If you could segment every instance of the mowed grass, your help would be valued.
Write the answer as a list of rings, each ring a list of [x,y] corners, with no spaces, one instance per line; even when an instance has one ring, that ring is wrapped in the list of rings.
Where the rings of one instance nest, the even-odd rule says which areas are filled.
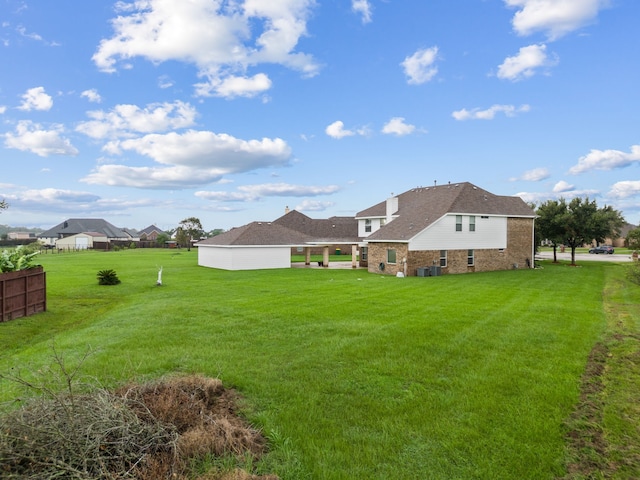
[[[48,275],[48,312],[0,324],[0,372],[17,366],[34,370],[51,363],[53,347],[71,364],[91,349],[81,371],[108,386],[130,379],[154,378],[174,372],[193,372],[221,378],[226,386],[236,388],[246,397],[246,415],[272,439],[272,451],[257,467],[258,471],[275,473],[284,479],[551,479],[565,475],[565,422],[579,398],[580,379],[590,350],[607,329],[602,297],[606,274],[622,266],[587,261],[579,268],[544,263],[542,269],[430,277],[395,278],[354,270],[307,269],[231,272],[197,267],[197,251],[129,250],[118,252],[86,252],[39,257]],[[115,269],[122,283],[116,286],[98,286],[95,273],[103,269]],[[0,383],[0,402],[20,394],[12,384]],[[157,269],[163,266],[163,286],[156,286]]]

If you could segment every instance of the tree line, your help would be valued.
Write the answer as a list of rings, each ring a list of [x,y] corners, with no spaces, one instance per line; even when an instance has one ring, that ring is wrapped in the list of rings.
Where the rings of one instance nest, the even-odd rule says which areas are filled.
[[[564,245],[571,248],[571,264],[575,266],[575,249],[586,244],[590,244],[594,241],[600,244],[608,238],[619,238],[622,228],[626,223],[621,213],[610,206],[598,207],[595,201],[588,198],[581,198],[577,197],[568,202],[562,198],[558,200],[549,200],[539,205],[536,210],[537,217],[536,222],[536,240],[538,245],[544,240],[550,242],[553,248],[554,262],[557,261],[556,254],[558,245]]]

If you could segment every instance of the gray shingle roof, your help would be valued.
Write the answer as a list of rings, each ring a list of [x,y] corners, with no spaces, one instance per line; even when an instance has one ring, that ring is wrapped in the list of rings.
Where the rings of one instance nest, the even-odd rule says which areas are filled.
[[[166,233],[155,225],[151,225],[138,232],[139,235],[149,235],[153,233],[154,231],[158,233],[159,234]]]
[[[39,237],[44,238],[59,238],[86,232],[96,232],[104,234],[108,238],[126,238],[130,236],[121,229],[102,219],[69,219],[40,234]]]
[[[335,216],[328,219],[313,219],[295,210],[292,210],[274,221],[273,223],[307,235],[315,242],[353,242],[358,241],[358,227],[357,222],[354,217],[341,217]]]
[[[303,233],[295,231],[272,222],[253,222],[241,227],[237,227],[225,232],[197,243],[197,245],[211,245],[230,246],[253,245],[273,246],[278,245],[284,246],[303,245],[311,239]]]
[[[493,194],[470,183],[464,182],[455,184],[416,188],[398,195],[398,210],[392,214],[396,217],[366,239],[369,241],[384,240],[407,241],[446,214],[487,215],[496,215],[535,218],[535,213],[520,197],[501,196]],[[386,217],[386,200],[358,213],[356,218],[377,217]]]

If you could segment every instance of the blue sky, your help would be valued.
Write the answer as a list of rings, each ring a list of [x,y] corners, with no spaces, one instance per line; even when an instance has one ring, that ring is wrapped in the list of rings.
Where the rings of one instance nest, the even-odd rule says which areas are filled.
[[[413,187],[467,181],[499,195],[519,195],[527,201],[585,196],[622,211],[627,221],[640,224],[640,34],[637,29],[640,7],[638,0],[191,0],[88,1],[84,0],[0,0],[0,194],[11,206],[0,214],[1,224],[48,228],[69,217],[103,218],[120,227],[141,229],[151,224],[173,229],[183,217],[198,216],[206,231],[277,219],[289,206],[315,218],[352,214]]]

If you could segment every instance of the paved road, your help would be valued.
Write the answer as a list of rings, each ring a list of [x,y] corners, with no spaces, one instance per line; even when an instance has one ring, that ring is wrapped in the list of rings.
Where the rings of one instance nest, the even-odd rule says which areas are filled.
[[[621,262],[632,262],[631,254],[598,254],[576,253],[575,258],[576,262],[585,261],[598,261]],[[553,252],[540,252],[536,254],[536,259],[553,259]],[[558,260],[571,260],[571,253],[569,252],[562,253],[558,252],[557,257]]]

